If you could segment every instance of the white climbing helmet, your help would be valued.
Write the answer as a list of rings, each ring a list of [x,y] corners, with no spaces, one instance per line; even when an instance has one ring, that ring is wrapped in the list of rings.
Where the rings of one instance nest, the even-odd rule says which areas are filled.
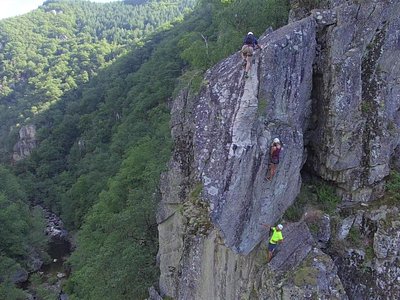
[[[253,32],[250,31],[250,33],[249,31],[247,35],[253,35]]]
[[[280,140],[278,138],[274,138],[273,143],[280,143]]]
[[[283,225],[282,224],[278,224],[277,227],[280,231],[281,230],[283,229]]]

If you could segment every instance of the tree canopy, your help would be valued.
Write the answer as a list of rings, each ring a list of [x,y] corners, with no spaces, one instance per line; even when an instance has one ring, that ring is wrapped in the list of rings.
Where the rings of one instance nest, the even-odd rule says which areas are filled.
[[[7,161],[7,154],[15,140],[15,135],[9,135],[10,129],[16,131],[20,125],[31,121],[34,116],[49,109],[67,92],[87,82],[96,75],[99,69],[110,64],[118,57],[125,53],[143,45],[145,38],[151,34],[169,27],[172,22],[182,19],[185,12],[193,6],[195,0],[181,0],[177,1],[167,0],[139,1],[141,5],[135,5],[125,2],[115,2],[102,4],[79,0],[68,1],[64,0],[52,0],[46,2],[38,9],[25,15],[0,21],[0,140],[4,146],[0,149],[1,159]]]

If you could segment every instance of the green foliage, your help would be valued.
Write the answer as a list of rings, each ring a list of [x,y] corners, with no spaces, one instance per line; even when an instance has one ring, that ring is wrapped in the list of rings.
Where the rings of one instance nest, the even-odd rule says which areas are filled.
[[[191,199],[193,199],[194,201],[198,201],[202,200],[200,198],[201,193],[203,189],[203,184],[200,182],[196,184],[193,189],[190,195]]]
[[[27,299],[25,292],[22,290],[17,288],[14,284],[7,280],[0,283],[0,299],[8,299],[19,300],[23,300]],[[1,263],[2,258],[0,255],[0,265]],[[0,269],[1,271],[1,266]]]
[[[121,2],[102,4],[79,0],[72,1],[59,0],[48,1],[38,9],[26,15],[0,20],[0,90],[0,139],[2,147],[0,159],[4,161],[8,158],[7,153],[12,147],[12,140],[6,143],[10,128],[18,128],[21,124],[31,121],[34,116],[54,106],[66,92],[70,91],[87,82],[98,74],[98,70],[114,62],[116,58],[143,45],[146,37],[153,33],[169,26],[176,20],[181,20],[184,13],[195,4],[195,0],[161,0],[147,1],[141,5],[134,5]]]
[[[375,253],[372,245],[368,245],[367,247],[366,245],[365,252],[365,260],[370,262],[371,261],[372,261],[375,256]]]
[[[304,183],[299,194],[294,203],[286,210],[284,215],[284,219],[295,222],[300,220],[304,213],[307,207],[311,207],[332,215],[335,211],[337,206],[340,202],[340,198],[335,194],[335,189],[331,186],[326,183],[319,181],[311,183],[305,184]]]
[[[257,112],[259,116],[264,116],[266,115],[266,111],[267,105],[268,103],[266,98],[259,98],[259,100]]]
[[[196,94],[200,91],[201,87],[207,83],[203,80],[203,72],[200,70],[189,70],[191,71],[186,71],[179,79],[179,81],[176,88],[174,92],[174,96],[177,96],[180,91],[184,89],[187,89]]]
[[[0,165],[0,225],[0,244],[1,254],[16,259],[26,256],[28,251],[28,245],[42,249],[46,243],[42,233],[44,225],[42,217],[38,211],[32,213],[26,203],[26,196],[23,191],[23,189],[18,180],[11,172],[4,167]]]
[[[191,67],[197,70],[204,70],[210,67],[239,49],[242,44],[243,36],[249,31],[253,31],[256,35],[260,35],[270,26],[277,28],[285,24],[288,16],[289,5],[287,0],[238,0],[234,1],[204,0],[200,2],[197,12],[198,17],[195,28],[193,28],[182,37],[178,45],[181,50],[181,57],[190,64]]]
[[[307,185],[303,184],[301,188],[300,192],[293,204],[286,210],[283,217],[284,219],[292,222],[296,222],[300,220],[305,210],[306,206],[310,203],[315,203],[316,201],[316,196],[312,191],[313,186],[311,185]]]
[[[48,288],[48,285],[46,288],[46,284],[54,285],[57,281],[57,277],[55,276],[47,279],[43,276],[37,273],[33,273],[35,274],[30,275],[29,279],[30,283],[29,287],[31,291],[33,291],[36,296],[38,299],[49,300],[57,300],[58,296],[56,292]]]
[[[320,209],[328,213],[329,214],[333,214],[337,206],[340,202],[340,198],[336,195],[334,187],[329,185],[325,183],[318,183],[315,190],[318,198],[318,205]]]
[[[127,295],[134,295],[138,299],[145,298],[147,289],[156,279],[158,273],[155,267],[155,262],[157,239],[156,225],[154,217],[154,213],[156,202],[154,195],[157,191],[159,173],[163,170],[164,163],[170,154],[168,147],[159,148],[163,143],[155,139],[147,138],[139,145],[131,149],[123,163],[119,172],[109,183],[109,190],[102,193],[99,201],[90,212],[81,231],[78,242],[80,246],[71,259],[72,267],[77,270],[72,274],[68,286],[69,291],[78,299],[97,299],[101,298],[114,299],[120,299]],[[102,271],[106,268],[106,272]]]
[[[179,208],[185,220],[186,234],[195,235],[207,235],[213,227],[212,223],[209,216],[210,212],[209,203],[201,198],[201,194],[203,187],[201,181],[193,186],[189,197],[189,201],[184,202],[181,208]]]
[[[46,239],[43,233],[44,229],[44,224],[43,217],[38,210],[31,211],[26,202],[26,195],[22,186],[17,178],[7,169],[0,165],[0,261],[0,272],[1,276],[0,291],[0,299],[25,299],[25,294],[21,291],[15,288],[10,281],[13,274],[22,267],[27,269],[27,264],[26,259],[31,248],[35,249],[39,253],[43,253],[46,246]]]
[[[358,227],[354,226],[352,226],[349,231],[349,233],[347,237],[348,240],[350,241],[351,245],[358,247],[361,246],[362,240],[361,232],[360,231]]]
[[[300,8],[304,9],[308,11],[311,11],[312,9],[321,8],[324,6],[324,2],[327,2],[324,0],[297,0],[293,1],[293,6],[295,9]]]
[[[397,204],[400,203],[400,173],[394,170],[392,170],[390,174],[389,179],[386,185],[386,189],[387,191],[386,196],[389,201],[393,204]]]

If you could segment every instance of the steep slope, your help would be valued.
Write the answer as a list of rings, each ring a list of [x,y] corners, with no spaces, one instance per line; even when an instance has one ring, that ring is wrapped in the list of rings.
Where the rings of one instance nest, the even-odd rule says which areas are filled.
[[[23,201],[16,196],[3,195],[3,173],[0,180],[1,216],[2,228],[0,244],[1,251],[0,299],[25,299],[27,295],[19,287],[28,285],[28,272],[36,272],[50,257],[44,252],[46,237],[39,225],[43,217],[37,213],[32,217],[28,207],[33,204],[44,203],[55,212],[61,214],[70,229],[77,229],[111,176],[116,173],[123,158],[122,153],[134,144],[142,144],[138,149],[133,149],[125,157],[139,156],[149,164],[153,153],[147,148],[161,148],[164,155],[156,154],[159,161],[150,167],[137,164],[130,171],[137,174],[148,172],[143,178],[142,189],[156,190],[158,177],[170,152],[167,108],[159,103],[169,98],[174,88],[175,78],[179,76],[182,62],[176,54],[164,58],[164,64],[142,66],[166,34],[150,35],[172,26],[172,22],[183,19],[183,12],[188,13],[195,1],[165,1],[149,1],[144,5],[130,5],[123,3],[97,4],[86,1],[47,1],[42,7],[26,15],[0,21],[0,42],[0,128],[1,161],[9,163],[11,146],[18,129],[20,138],[14,149],[14,168],[22,182],[19,186],[24,197]],[[137,276],[137,270],[123,274],[133,283],[142,279],[146,282],[136,285],[135,295],[139,295],[154,280],[157,271],[154,266],[156,243],[154,226],[148,225],[147,221],[154,218],[154,195],[150,193],[145,197],[139,198],[146,204],[141,207],[141,214],[124,226],[142,228],[134,237],[121,237],[129,254],[119,260],[123,264],[133,259],[132,270],[142,263],[141,270],[146,276]],[[110,142],[112,130],[121,125],[121,119],[127,120],[122,111],[135,106],[136,117],[132,117],[143,130],[133,130],[134,133],[119,131],[120,147],[113,145],[113,154],[105,154]],[[30,274],[34,287],[31,293],[42,298],[58,293],[61,288],[58,280],[58,291],[38,293],[47,274]],[[158,95],[147,96],[148,90],[142,90],[142,83],[150,78],[159,82],[162,87],[157,89]],[[142,104],[127,97],[129,91],[143,100]],[[114,228],[119,219],[109,217],[110,227]],[[91,248],[90,255],[104,264],[105,258],[100,259]],[[119,247],[114,234],[112,245],[106,249]],[[119,265],[115,264],[115,269],[108,272],[116,279],[114,270],[120,271]],[[106,284],[105,288],[113,295],[118,294]],[[153,142],[144,138],[145,134],[152,135]],[[142,72],[132,79],[134,73],[142,67]],[[140,244],[143,238],[149,239],[144,246]],[[90,284],[95,289],[95,285],[86,272]],[[49,281],[56,283],[53,276]],[[161,50],[157,56],[164,56]],[[105,291],[99,298],[105,297]],[[126,189],[133,186],[126,184]],[[132,85],[137,89],[131,91]],[[137,199],[140,193],[136,190]],[[122,140],[122,136],[130,135]]]
[[[274,260],[267,266],[262,258],[265,254],[261,241],[266,237],[260,222],[274,224],[298,195],[301,183],[300,171],[307,160],[307,169],[332,184],[345,202],[371,201],[382,194],[386,176],[399,141],[398,62],[398,16],[400,4],[392,1],[327,1],[325,9],[292,13],[292,23],[260,39],[264,49],[255,56],[250,78],[244,81],[238,53],[224,60],[208,71],[199,95],[193,95],[184,90],[175,100],[172,116],[172,132],[175,143],[174,156],[170,163],[170,171],[164,176],[162,188],[163,196],[158,215],[159,231],[160,295],[181,299],[294,299],[312,297],[323,299],[380,299],[386,295],[397,298],[400,292],[397,287],[390,284],[398,273],[397,267],[389,264],[398,259],[398,253],[388,244],[383,252],[380,245],[385,238],[398,241],[393,231],[370,229],[364,222],[354,223],[365,238],[373,238],[373,254],[380,258],[371,265],[372,274],[366,275],[372,289],[368,291],[368,285],[358,290],[350,287],[360,279],[351,275],[352,255],[357,252],[349,250],[349,260],[336,266],[330,256],[318,249],[322,242],[325,252],[328,242],[341,243],[335,236],[331,236],[329,216],[317,213],[311,223],[306,215],[300,223],[288,224],[283,232],[287,240]],[[264,179],[268,161],[268,147],[276,135],[284,142],[284,150],[277,174],[270,183]],[[326,222],[327,230],[324,238],[315,232],[316,222]],[[366,217],[360,219],[386,220],[391,223],[394,217],[387,217]],[[347,276],[338,276],[337,268],[347,270]],[[385,277],[381,265],[386,265],[386,274],[394,274]],[[304,18],[297,20],[295,16],[305,14]]]
[[[276,221],[277,211],[283,212],[293,202],[300,188],[300,171],[303,160],[303,134],[306,112],[310,110],[310,92],[312,84],[312,65],[306,62],[313,61],[314,52],[310,50],[315,42],[315,28],[313,19],[309,18],[270,34],[259,42],[265,47],[260,56],[256,56],[249,80],[242,79],[241,61],[237,54],[213,68],[206,77],[207,86],[201,92],[194,104],[194,159],[197,171],[201,178],[204,186],[204,198],[209,202],[212,220],[220,230],[229,247],[234,247],[240,253],[248,254],[260,240],[261,235],[259,223],[265,220]],[[282,170],[270,184],[265,179],[270,140],[278,134],[284,140],[285,152],[281,165]],[[258,118],[258,101],[263,101],[267,103],[266,111],[260,111],[264,116]],[[281,61],[286,61],[286,66],[281,65]]]
[[[22,125],[30,124],[35,117],[46,111],[61,99],[64,94],[86,83],[98,73],[99,69],[111,64],[118,57],[127,52],[142,46],[151,34],[171,26],[172,22],[183,19],[184,14],[194,6],[195,0],[169,1],[147,1],[141,4],[129,4],[122,1],[104,4],[78,0],[74,1],[52,0],[46,2],[36,10],[24,15],[0,20],[0,160],[7,164],[11,157],[10,153],[18,131]]]
[[[0,230],[0,299],[26,299],[25,293],[14,285],[19,285],[26,281],[28,277],[28,272],[34,272],[40,269],[42,265],[48,258],[46,251],[47,243],[47,237],[43,234],[45,227],[44,219],[40,209],[30,209],[26,194],[20,181],[10,170],[5,167],[0,165],[0,221],[1,225]]]

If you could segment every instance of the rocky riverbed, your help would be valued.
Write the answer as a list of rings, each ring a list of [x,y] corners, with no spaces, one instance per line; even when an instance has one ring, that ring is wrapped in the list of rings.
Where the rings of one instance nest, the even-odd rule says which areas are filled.
[[[24,271],[24,278],[21,277],[18,283],[25,289],[28,294],[28,299],[38,299],[43,297],[43,295],[51,295],[63,300],[68,299],[67,295],[62,292],[62,283],[68,276],[68,270],[64,265],[64,263],[69,256],[72,250],[71,243],[71,238],[69,233],[66,229],[60,217],[48,210],[41,207],[46,221],[45,233],[48,237],[48,248],[47,253],[49,257],[48,261],[45,262],[35,255],[31,259],[33,267],[30,273]]]

